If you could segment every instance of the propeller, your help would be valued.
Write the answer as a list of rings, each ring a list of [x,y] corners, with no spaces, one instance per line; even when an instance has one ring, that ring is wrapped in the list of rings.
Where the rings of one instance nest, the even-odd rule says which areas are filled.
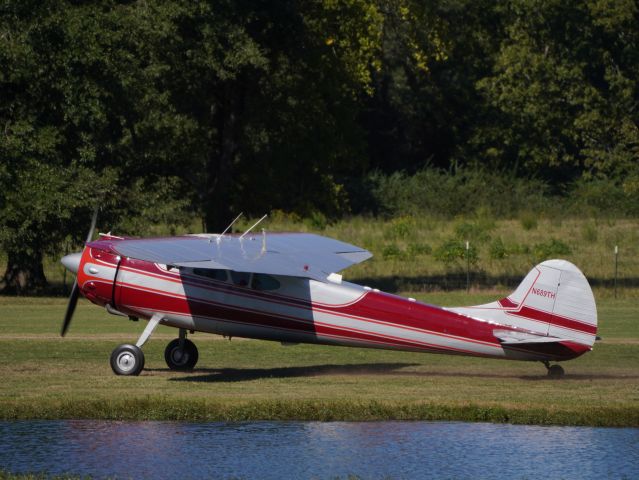
[[[64,337],[67,331],[76,307],[80,291],[77,280],[77,275],[73,284],[61,330],[61,336]],[[73,271],[73,267],[75,267],[76,276],[79,266],[81,254],[75,253],[63,257],[62,262],[66,268]],[[86,242],[90,242],[93,236],[97,220],[98,208],[94,210],[89,232],[87,236]]]

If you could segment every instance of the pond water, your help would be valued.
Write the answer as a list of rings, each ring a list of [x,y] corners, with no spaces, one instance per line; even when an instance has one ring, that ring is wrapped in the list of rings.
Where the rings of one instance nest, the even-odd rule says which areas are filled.
[[[0,468],[13,473],[38,472],[90,475],[94,478],[257,478],[262,479],[349,478],[423,478],[438,479],[461,478],[504,479],[564,478],[568,479],[639,478],[639,428],[544,427],[452,422],[280,422],[212,423],[74,421],[0,421]]]

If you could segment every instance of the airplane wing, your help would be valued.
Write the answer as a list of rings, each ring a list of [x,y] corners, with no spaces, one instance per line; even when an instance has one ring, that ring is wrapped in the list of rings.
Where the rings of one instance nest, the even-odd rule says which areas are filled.
[[[550,336],[539,335],[531,333],[496,329],[492,332],[499,340],[501,344],[508,345],[538,344],[545,343],[554,343],[568,341],[572,341],[569,339]]]
[[[91,246],[109,241],[109,247],[118,255],[151,262],[185,267],[234,270],[240,272],[250,272],[311,278],[320,281],[326,281],[327,276],[370,258],[372,254],[368,251],[347,243],[314,234],[300,233],[271,233],[263,235],[253,235],[244,237],[211,235],[207,234],[160,238],[110,240],[100,240],[87,244]]]

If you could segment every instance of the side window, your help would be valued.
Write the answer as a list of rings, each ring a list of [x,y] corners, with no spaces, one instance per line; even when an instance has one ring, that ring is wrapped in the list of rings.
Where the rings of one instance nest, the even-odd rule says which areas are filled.
[[[280,282],[272,276],[266,274],[254,273],[252,280],[252,288],[259,290],[275,290],[280,288]]]
[[[244,286],[249,286],[250,282],[251,273],[249,272],[242,272],[230,271],[232,281],[235,285]]]
[[[194,268],[193,273],[197,275],[202,276],[216,280],[225,282],[228,281],[228,277],[227,270],[213,269],[208,269]]]
[[[166,264],[162,264],[158,263],[157,266],[161,269],[170,272],[179,272],[179,267],[173,266],[175,265]]]

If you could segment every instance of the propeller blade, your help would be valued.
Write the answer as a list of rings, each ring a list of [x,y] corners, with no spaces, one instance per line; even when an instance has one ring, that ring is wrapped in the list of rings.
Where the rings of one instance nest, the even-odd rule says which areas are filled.
[[[73,284],[64,319],[61,330],[61,337],[65,336],[71,322],[74,312],[76,308],[79,295],[80,292],[77,280],[77,277]],[[99,207],[96,207],[93,213],[91,224],[86,240],[86,242],[90,242],[92,240],[97,221],[98,211]],[[64,258],[72,257],[68,255]],[[79,259],[78,261],[78,267],[79,265]]]
[[[91,224],[88,235],[87,236],[86,242],[90,242],[92,239],[94,232],[97,220],[98,211],[98,207],[96,207],[93,213]]]
[[[69,299],[66,312],[63,323],[61,331],[61,336],[64,337],[67,331],[69,326],[76,307],[79,294],[79,287],[76,279],[74,282]]]

